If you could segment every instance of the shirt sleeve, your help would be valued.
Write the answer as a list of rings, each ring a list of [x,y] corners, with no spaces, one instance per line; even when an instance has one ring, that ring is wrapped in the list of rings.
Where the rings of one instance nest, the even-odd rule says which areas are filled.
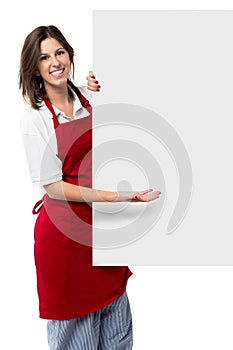
[[[62,180],[62,163],[57,154],[57,143],[55,133],[53,129],[49,125],[51,121],[48,116],[48,121],[42,117],[38,111],[30,109],[21,119],[20,124],[24,147],[31,178],[33,186],[42,186]]]

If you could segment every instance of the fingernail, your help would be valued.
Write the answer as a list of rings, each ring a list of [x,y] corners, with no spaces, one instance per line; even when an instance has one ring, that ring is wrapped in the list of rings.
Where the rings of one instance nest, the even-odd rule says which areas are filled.
[[[138,196],[134,196],[134,199],[138,199]]]

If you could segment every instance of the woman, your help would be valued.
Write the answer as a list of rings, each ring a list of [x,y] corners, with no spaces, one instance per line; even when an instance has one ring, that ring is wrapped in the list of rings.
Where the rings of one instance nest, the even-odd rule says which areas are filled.
[[[35,225],[35,259],[40,313],[40,317],[48,320],[48,341],[51,349],[101,350],[108,349],[123,349],[127,350],[132,348],[132,322],[130,308],[126,292],[126,285],[131,273],[128,267],[92,267],[92,212],[91,203],[98,201],[149,201],[159,198],[160,192],[150,190],[126,192],[115,192],[92,189],[91,159],[92,137],[91,129],[92,111],[88,98],[90,97],[86,88],[77,88],[72,82],[74,71],[74,51],[58,28],[54,26],[41,26],[32,31],[25,40],[21,55],[19,78],[19,86],[22,90],[23,96],[31,106],[23,117],[21,123],[24,144],[33,183],[42,186],[43,198],[33,207],[33,213],[39,213]],[[98,91],[100,87],[92,72],[87,77],[89,90]]]

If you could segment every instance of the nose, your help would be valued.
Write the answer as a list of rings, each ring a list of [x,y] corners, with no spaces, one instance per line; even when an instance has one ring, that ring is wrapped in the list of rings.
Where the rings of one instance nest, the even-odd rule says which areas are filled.
[[[60,63],[56,56],[54,55],[55,56],[51,56],[51,63],[52,65],[57,67],[58,65],[59,67]]]

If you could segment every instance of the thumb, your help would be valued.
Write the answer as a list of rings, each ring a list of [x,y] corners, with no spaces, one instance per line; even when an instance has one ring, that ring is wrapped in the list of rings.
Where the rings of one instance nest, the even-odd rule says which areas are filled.
[[[93,71],[89,71],[89,75],[93,77],[94,77],[94,75]]]

